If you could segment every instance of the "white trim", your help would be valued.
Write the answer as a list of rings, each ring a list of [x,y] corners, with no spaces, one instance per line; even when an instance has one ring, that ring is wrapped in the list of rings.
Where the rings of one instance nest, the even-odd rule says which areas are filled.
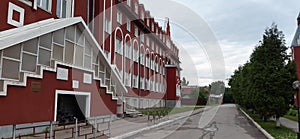
[[[58,120],[56,119],[57,113],[57,108],[58,96],[59,94],[72,95],[79,96],[77,95],[82,96],[87,96],[86,99],[86,106],[85,117],[88,118],[90,117],[91,99],[91,94],[90,92],[86,92],[70,91],[60,90],[56,90],[55,93],[55,102],[54,106],[55,104],[54,115],[54,121]]]
[[[24,18],[25,10],[22,8],[10,2],[9,1],[8,10],[7,23],[14,26],[18,27],[23,26],[24,22]],[[19,13],[20,14],[19,19],[19,21],[14,20],[13,17],[13,11],[15,11]]]
[[[92,74],[84,73],[83,78],[83,83],[88,84],[92,84]]]
[[[79,81],[77,80],[73,80],[72,83],[72,88],[74,89],[78,89],[79,87]]]
[[[56,74],[57,72],[56,76],[57,74],[56,79],[59,80],[63,80],[68,81],[68,69],[57,67],[57,71]]]

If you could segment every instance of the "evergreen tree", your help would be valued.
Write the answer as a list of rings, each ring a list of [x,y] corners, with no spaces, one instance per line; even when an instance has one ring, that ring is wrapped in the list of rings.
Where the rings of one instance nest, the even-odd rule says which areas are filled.
[[[264,34],[263,39],[255,49],[250,57],[250,61],[243,66],[236,70],[234,74],[229,81],[229,85],[231,86],[231,90],[234,98],[237,103],[247,108],[253,109],[255,111],[260,114],[263,119],[266,120],[272,116],[275,116],[277,120],[277,126],[279,126],[279,117],[283,116],[289,109],[289,105],[293,95],[293,93],[291,85],[294,80],[296,80],[296,68],[294,62],[290,61],[290,56],[286,54],[287,47],[285,46],[285,42],[283,32],[278,30],[277,25],[273,24],[271,27],[266,29]]]

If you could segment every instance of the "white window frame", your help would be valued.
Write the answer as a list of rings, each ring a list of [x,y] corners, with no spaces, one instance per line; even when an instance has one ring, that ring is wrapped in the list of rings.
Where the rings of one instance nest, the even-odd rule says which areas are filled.
[[[144,65],[145,61],[144,63],[145,60],[144,59],[144,53],[140,53],[140,64],[143,65]]]
[[[138,88],[138,76],[134,75],[133,76],[133,81],[132,79],[133,83],[132,85],[133,87],[134,88]]]
[[[131,20],[129,19],[127,19],[127,23],[126,28],[130,33],[131,30]]]
[[[52,0],[37,0],[37,6],[41,8],[42,9],[47,10],[45,11],[51,12],[52,4]],[[46,1],[47,3],[47,7],[43,7],[43,1]]]
[[[152,45],[151,48],[152,46],[152,51],[155,51],[155,45],[154,41],[152,41]]]
[[[131,48],[130,43],[125,43],[125,57],[129,58],[130,60],[131,58]]]
[[[130,8],[131,6],[131,0],[127,0],[127,4]]]
[[[122,14],[118,9],[117,14],[117,22],[122,25]]]
[[[107,18],[105,18],[105,20],[104,25],[105,23],[104,27],[105,25],[104,31],[109,34],[111,33],[111,21]]]
[[[144,33],[142,30],[140,33],[140,39],[141,43],[144,43],[145,40]]]
[[[140,15],[141,14],[140,16],[142,21],[143,20],[145,19],[144,12],[144,11],[141,11]]]
[[[127,87],[131,87],[131,73],[125,72],[125,84]]]
[[[145,89],[145,84],[144,86],[145,82],[145,81],[143,77],[140,77],[140,85],[141,83],[140,87],[141,89]]]
[[[146,39],[146,44],[149,48],[150,44],[150,40],[149,37],[145,37]]]
[[[118,38],[116,38],[115,41],[115,53],[117,53],[121,55],[123,54],[122,47],[122,40]]]
[[[57,0],[56,14],[59,18],[64,18],[73,17],[74,13],[73,8],[74,10],[74,2],[73,0]],[[63,13],[62,12],[64,7],[63,6],[63,2],[65,1],[66,2],[65,9],[66,7],[65,11],[66,13],[65,12],[65,17],[63,17]],[[60,8],[60,12],[59,14],[57,9]],[[59,6],[58,4],[60,1],[60,7],[57,6]]]
[[[146,56],[146,67],[148,67],[149,69],[150,63],[150,57],[148,56]]]
[[[133,60],[136,62],[138,62],[138,57],[139,53],[137,49],[134,49],[133,52]]]

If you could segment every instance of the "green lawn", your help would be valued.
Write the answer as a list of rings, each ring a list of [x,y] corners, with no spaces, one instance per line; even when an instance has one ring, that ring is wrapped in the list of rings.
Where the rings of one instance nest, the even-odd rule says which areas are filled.
[[[243,110],[250,116],[264,129],[276,139],[295,139],[297,136],[297,134],[293,131],[292,130],[287,128],[283,126],[279,127],[281,128],[276,128],[276,123],[273,121],[269,121],[265,122],[259,118],[260,117],[256,114],[253,114],[244,109]]]
[[[173,114],[180,113],[188,111],[196,110],[197,109],[203,108],[206,106],[196,106],[192,107],[188,106],[189,107],[182,106],[184,107],[178,108],[169,109],[171,110],[169,114]]]
[[[184,106],[180,108],[158,108],[148,109],[140,110],[143,114],[148,115],[148,114],[151,115],[158,115],[160,113],[161,115],[172,114],[180,113],[194,110],[206,107],[204,106]]]
[[[279,127],[281,128],[276,128],[276,123],[272,121],[264,122],[260,121],[259,123],[258,121],[258,124],[274,137],[276,139],[296,139],[297,135],[297,134],[290,129],[287,128],[283,126]]]
[[[285,115],[284,117],[291,120],[298,122],[298,117],[297,116]]]

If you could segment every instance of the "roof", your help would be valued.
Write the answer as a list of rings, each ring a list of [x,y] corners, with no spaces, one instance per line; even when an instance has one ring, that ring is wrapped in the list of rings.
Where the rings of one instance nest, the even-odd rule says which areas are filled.
[[[197,86],[182,86],[181,93],[184,95],[190,95],[192,91],[193,90],[197,88]]]
[[[20,27],[0,32],[0,50],[1,50],[29,40],[35,38],[39,37],[46,34],[74,25],[77,25],[84,28],[86,37],[86,38],[92,42],[94,46],[98,48],[101,55],[105,62],[114,74],[111,74],[111,79],[117,80],[117,82],[115,82],[117,87],[124,92],[128,92],[127,91],[126,87],[122,84],[121,80],[117,75],[116,71],[112,69],[114,69],[114,68],[110,63],[108,59],[103,55],[105,55],[97,41],[92,34],[82,18],[80,17],[71,17],[73,18],[53,19],[48,19],[34,23]]]
[[[292,47],[296,46],[300,46],[300,26],[298,25],[296,32],[294,36],[294,38],[291,45]],[[299,20],[300,18],[300,11],[297,19]]]
[[[299,25],[294,36],[294,38],[291,45],[292,47],[299,46],[300,46],[300,27]],[[300,16],[300,15],[299,14],[299,16]]]
[[[68,26],[76,24],[81,22],[81,23],[85,24],[82,18],[80,17],[76,17],[74,18],[54,19],[53,18],[41,21],[27,25],[21,27],[8,30],[0,32],[0,50],[4,49],[10,46],[18,44],[27,40],[29,40],[40,36],[49,33],[60,29]]]

